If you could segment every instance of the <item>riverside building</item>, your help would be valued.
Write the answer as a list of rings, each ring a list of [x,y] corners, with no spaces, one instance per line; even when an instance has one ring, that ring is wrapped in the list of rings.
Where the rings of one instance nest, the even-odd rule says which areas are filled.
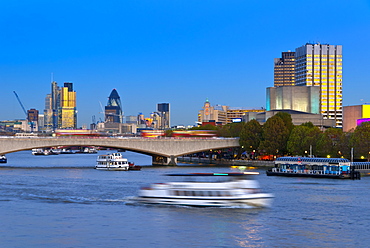
[[[265,112],[265,109],[255,109],[235,107],[231,107],[223,105],[216,105],[212,106],[207,98],[201,111],[199,111],[198,116],[198,123],[204,125],[204,124],[221,125],[229,124],[230,123],[243,121],[243,119],[246,113],[254,112],[256,113]]]
[[[320,96],[320,112],[323,116],[324,119],[334,119],[337,127],[342,127],[343,118],[342,117],[342,45],[316,44],[308,44],[310,43],[300,47],[295,50],[295,86],[310,86],[319,87]]]
[[[313,44],[308,43],[303,46],[296,48],[294,52],[282,52],[282,58],[274,59],[274,87],[267,88],[266,95],[266,108],[268,111],[279,110],[290,110],[321,115],[323,120],[333,120],[326,123],[334,123],[334,127],[343,128],[342,99],[342,46],[338,45],[320,44],[321,43]]]
[[[274,61],[274,85],[275,87],[286,86],[294,86],[295,84],[295,52],[287,51],[289,52],[282,52],[282,57],[280,58],[275,58]]]
[[[355,130],[357,126],[361,125],[361,123],[370,121],[370,104],[366,104],[350,106],[344,106],[343,109],[343,131],[346,132],[350,132]]]

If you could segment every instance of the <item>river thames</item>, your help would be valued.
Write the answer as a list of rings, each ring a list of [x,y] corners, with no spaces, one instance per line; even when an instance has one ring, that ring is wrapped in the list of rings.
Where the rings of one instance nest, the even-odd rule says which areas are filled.
[[[129,152],[123,153],[129,160],[143,166],[142,171],[100,171],[93,169],[98,154],[64,154],[53,156],[33,156],[29,150],[6,155],[9,163],[0,165],[0,247],[221,247],[368,247],[370,242],[370,177],[364,177],[360,180],[346,180],[303,178],[267,177],[264,169],[256,169],[260,174],[256,178],[265,192],[273,193],[275,198],[271,208],[265,209],[225,208],[201,208],[132,204],[130,198],[137,195],[138,189],[151,183],[168,181],[164,173],[213,172],[230,172],[231,168],[225,167],[184,165],[173,167],[151,166],[151,157]],[[99,151],[100,155],[108,151]]]

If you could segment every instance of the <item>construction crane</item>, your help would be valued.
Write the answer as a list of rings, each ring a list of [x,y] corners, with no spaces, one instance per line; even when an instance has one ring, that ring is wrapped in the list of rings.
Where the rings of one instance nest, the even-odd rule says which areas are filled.
[[[21,106],[21,107],[23,110],[26,116],[27,121],[30,123],[31,128],[31,132],[33,132],[34,126],[34,125],[33,121],[31,121],[29,120],[27,112],[20,99],[18,95],[14,90],[13,92],[15,95],[18,101]]]

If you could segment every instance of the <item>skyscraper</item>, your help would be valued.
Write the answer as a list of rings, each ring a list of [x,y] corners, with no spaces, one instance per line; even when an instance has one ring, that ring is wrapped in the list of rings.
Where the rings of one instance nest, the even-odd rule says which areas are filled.
[[[49,131],[53,130],[53,117],[52,100],[52,96],[51,94],[47,94],[46,98],[45,96],[45,101],[44,118],[44,129],[45,131]]]
[[[120,98],[116,89],[113,89],[109,97],[108,98],[108,102],[106,107],[105,105],[105,121],[108,123],[122,123],[123,115],[123,113]]]
[[[320,87],[320,111],[324,119],[334,119],[336,123],[336,127],[342,127],[342,46],[337,44],[337,46],[326,44],[311,44],[307,43],[307,44],[296,49],[295,54],[295,81],[297,86],[315,86]]]
[[[287,51],[289,52],[282,52],[282,57],[280,58],[275,58],[274,61],[274,85],[275,87],[286,86],[291,86],[295,85],[295,52]]]
[[[64,88],[63,86],[60,90],[59,97],[60,98],[59,102],[58,111],[58,128],[66,129],[71,128],[77,128],[77,121],[76,100],[76,93],[73,89],[73,84],[71,83],[64,83]]]
[[[59,98],[60,93],[60,89],[57,84],[57,82],[53,81],[51,87],[51,101],[52,119],[52,130],[54,130],[58,128],[58,117],[59,119],[58,112],[59,104],[60,96]]]
[[[29,122],[31,126],[31,131],[38,131],[39,112],[38,110],[34,109],[29,109],[31,110],[27,110],[27,119]]]
[[[165,129],[170,128],[170,107],[169,103],[161,103],[157,104],[157,109],[158,113],[160,113],[161,120],[160,125],[160,129]]]
[[[64,87],[59,87],[54,80],[51,84],[51,94],[47,94],[45,101],[45,107],[44,114],[45,118],[44,125],[45,130],[48,131],[54,130],[59,128],[68,129],[72,129],[77,128],[77,120],[76,97],[76,93],[73,89],[73,83],[64,83]]]

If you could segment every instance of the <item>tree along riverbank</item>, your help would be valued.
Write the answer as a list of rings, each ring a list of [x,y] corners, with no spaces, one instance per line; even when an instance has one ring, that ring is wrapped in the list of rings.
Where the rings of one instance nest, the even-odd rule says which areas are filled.
[[[242,166],[263,167],[273,167],[274,165],[274,161],[253,160],[235,160],[229,159],[231,160],[223,159],[216,159],[193,157],[178,157],[177,159],[178,163],[185,163],[206,164],[224,165],[231,166]]]

